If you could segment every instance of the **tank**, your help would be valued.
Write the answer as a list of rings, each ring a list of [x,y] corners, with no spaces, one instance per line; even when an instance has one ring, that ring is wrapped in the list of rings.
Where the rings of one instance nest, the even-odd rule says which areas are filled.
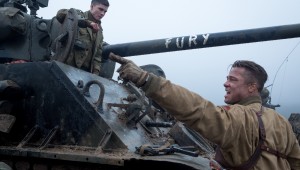
[[[182,123],[177,121],[167,112],[153,101],[145,96],[143,92],[132,83],[112,79],[116,64],[108,59],[108,53],[113,52],[125,57],[139,55],[192,49],[289,38],[300,37],[300,24],[218,33],[179,37],[112,45],[108,43],[104,43],[102,69],[106,71],[99,76],[84,71],[65,64],[57,59],[66,57],[73,48],[78,28],[78,19],[75,9],[70,9],[65,21],[61,24],[53,18],[49,19],[36,18],[36,11],[41,7],[47,7],[49,0],[30,0],[24,1],[0,0],[1,33],[0,38],[0,161],[13,169],[53,170],[78,169],[125,169],[164,168],[193,170],[197,169],[201,170],[212,169],[211,165],[218,166],[212,159],[215,153],[215,145]],[[146,65],[140,67],[160,76],[166,77],[162,69],[155,65]],[[299,133],[299,114],[295,113],[291,119],[295,132]],[[186,47],[180,46],[179,41],[190,45]],[[268,92],[263,94],[268,99]],[[32,10],[27,15],[27,9]]]

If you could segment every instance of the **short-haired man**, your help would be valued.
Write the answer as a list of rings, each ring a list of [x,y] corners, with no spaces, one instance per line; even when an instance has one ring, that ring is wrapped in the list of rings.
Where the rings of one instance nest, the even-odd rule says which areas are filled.
[[[58,60],[64,63],[98,75],[101,70],[102,50],[103,38],[103,30],[101,26],[101,20],[105,15],[109,7],[109,3],[108,0],[91,0],[90,10],[85,12],[78,10],[77,11],[79,18],[79,27],[78,36],[74,43],[74,47],[71,51],[69,55],[64,61]],[[57,12],[56,19],[61,23],[63,23],[67,14],[68,10],[66,9],[62,9]]]
[[[208,139],[218,145],[217,153],[215,159],[227,169],[241,169],[245,170],[250,169],[259,170],[257,169],[286,170],[291,169],[293,170],[300,169],[300,149],[299,144],[288,121],[274,110],[269,108],[263,107],[260,95],[268,76],[264,68],[257,64],[251,61],[242,60],[234,62],[227,77],[227,81],[223,84],[226,92],[224,102],[229,105],[223,106],[217,106],[199,95],[188,90],[180,86],[174,84],[162,77],[149,73],[137,66],[131,61],[111,53],[110,59],[121,64],[121,66],[117,71],[122,79],[131,81],[143,90],[148,97],[152,99],[174,116],[177,120],[181,121],[191,128],[195,130]]]

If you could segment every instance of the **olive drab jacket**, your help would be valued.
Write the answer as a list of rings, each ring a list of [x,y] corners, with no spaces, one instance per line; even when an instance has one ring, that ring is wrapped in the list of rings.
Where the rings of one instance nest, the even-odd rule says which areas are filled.
[[[103,31],[101,25],[101,21],[97,21],[94,19],[89,11],[83,12],[79,10],[77,10],[78,16],[80,21],[80,25],[85,25],[80,27],[79,28],[78,34],[77,38],[74,43],[74,46],[69,55],[64,63],[98,75],[99,75],[101,69],[102,51],[103,35]],[[67,13],[67,9],[62,9],[57,12],[56,18],[60,21],[58,22],[62,22]],[[86,26],[92,22],[99,23],[100,29],[98,32],[94,33],[92,29]],[[86,22],[81,22],[84,21]]]
[[[142,88],[147,96],[151,98],[170,113],[178,120],[182,122],[219,146],[220,150],[228,164],[233,167],[238,166],[247,161],[258,145],[259,138],[258,119],[256,113],[261,110],[261,100],[260,96],[251,97],[237,104],[225,106],[216,106],[211,102],[205,99],[199,95],[188,90],[180,86],[172,84],[169,80],[150,74],[150,78]],[[265,128],[266,136],[265,145],[287,156],[285,159],[264,151],[263,150],[257,162],[252,169],[257,170],[287,170],[291,169],[296,170],[300,170],[300,149],[299,144],[288,120],[276,112],[275,110],[263,107],[262,115],[261,117]]]

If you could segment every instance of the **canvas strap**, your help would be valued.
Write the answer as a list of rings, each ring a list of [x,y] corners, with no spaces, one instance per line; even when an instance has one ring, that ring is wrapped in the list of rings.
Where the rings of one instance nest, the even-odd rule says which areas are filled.
[[[260,156],[262,151],[265,151],[272,154],[285,159],[288,157],[286,155],[279,152],[268,147],[264,145],[264,142],[266,138],[266,135],[264,125],[261,116],[262,116],[263,108],[262,106],[260,112],[256,112],[257,118],[258,116],[259,132],[259,141],[257,146],[253,154],[249,159],[249,160],[241,165],[234,167],[228,165],[221,152],[219,147],[217,147],[216,152],[215,160],[220,163],[223,167],[234,170],[247,170],[252,168],[257,162]]]

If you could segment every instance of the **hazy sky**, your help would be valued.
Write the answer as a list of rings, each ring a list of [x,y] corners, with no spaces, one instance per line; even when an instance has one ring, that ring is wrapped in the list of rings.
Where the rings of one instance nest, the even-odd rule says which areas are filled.
[[[110,44],[116,44],[139,41],[169,38],[183,36],[198,35],[208,33],[215,33],[283,25],[296,24],[300,23],[299,10],[300,4],[300,0],[230,0],[226,1],[222,0],[163,0],[159,1],[147,0],[110,0],[110,6],[108,11],[102,22],[102,26],[104,30],[104,40]],[[281,104],[276,110],[288,118],[291,113],[300,113],[300,66],[300,38],[294,38],[292,39],[270,41],[237,45],[224,46],[155,54],[138,56],[128,58],[132,60],[139,65],[151,64],[155,64],[161,67],[165,72],[167,78],[173,82],[199,94],[218,105],[224,105],[224,99],[225,91],[223,85],[226,79],[228,72],[229,65],[236,60],[251,60],[260,64],[265,68],[269,75],[269,79],[266,84],[266,86],[274,84],[268,88],[271,92],[272,104]],[[48,8],[43,8],[38,11],[38,16],[47,19],[55,15],[58,10],[62,8],[76,8],[85,11],[89,9],[90,5],[90,0],[49,0]]]

